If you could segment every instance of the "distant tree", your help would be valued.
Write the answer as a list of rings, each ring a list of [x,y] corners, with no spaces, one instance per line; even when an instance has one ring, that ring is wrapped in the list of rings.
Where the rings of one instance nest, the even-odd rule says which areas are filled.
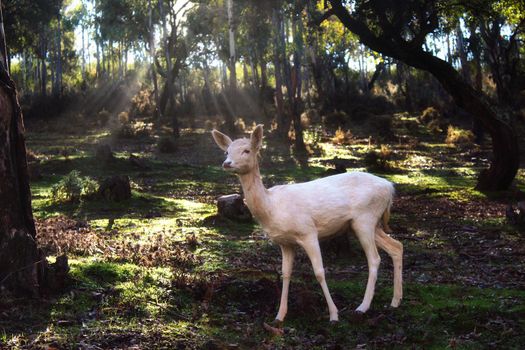
[[[510,186],[517,172],[519,165],[519,151],[516,133],[507,120],[500,117],[477,91],[471,87],[454,67],[425,50],[424,46],[427,35],[437,30],[439,26],[440,12],[447,2],[443,1],[403,0],[399,1],[387,0],[353,1],[351,7],[341,0],[329,0],[331,7],[328,14],[334,14],[347,28],[358,36],[360,41],[373,50],[401,61],[413,67],[427,71],[434,75],[444,88],[452,97],[458,106],[464,109],[479,121],[492,138],[493,159],[489,168],[482,171],[478,179],[477,188],[481,190],[503,190]]]

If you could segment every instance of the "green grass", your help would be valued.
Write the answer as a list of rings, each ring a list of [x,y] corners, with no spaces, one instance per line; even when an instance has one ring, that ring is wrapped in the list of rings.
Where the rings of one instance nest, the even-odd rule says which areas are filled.
[[[341,321],[336,325],[329,324],[327,306],[304,252],[298,252],[295,265],[284,337],[273,337],[261,325],[273,319],[278,308],[280,255],[279,247],[264,240],[257,224],[216,219],[215,199],[220,195],[240,192],[238,179],[221,170],[222,154],[202,130],[184,133],[176,153],[164,155],[141,149],[156,142],[153,138],[114,141],[107,130],[92,130],[85,136],[65,136],[57,132],[29,131],[28,146],[39,156],[43,179],[31,183],[34,215],[39,220],[60,216],[86,221],[102,241],[115,247],[128,244],[128,248],[149,244],[162,237],[159,251],[173,257],[161,263],[144,266],[128,256],[118,257],[102,252],[85,255],[69,254],[71,280],[66,290],[41,302],[20,303],[15,299],[0,300],[0,347],[22,347],[39,337],[37,345],[76,349],[81,341],[104,348],[133,346],[132,339],[143,348],[228,348],[236,344],[237,348],[316,349],[357,347],[439,349],[519,348],[523,342],[525,293],[509,283],[504,289],[496,283],[465,282],[466,277],[474,279],[481,269],[520,270],[521,261],[492,257],[465,262],[463,253],[479,244],[479,249],[485,249],[494,231],[507,242],[521,242],[518,230],[496,215],[455,217],[442,214],[428,215],[417,207],[418,200],[433,206],[453,204],[460,208],[472,202],[508,197],[508,193],[486,194],[474,190],[477,174],[484,164],[473,164],[467,150],[443,144],[443,140],[418,125],[411,134],[423,141],[412,149],[394,141],[390,146],[393,152],[392,169],[379,175],[393,181],[400,196],[415,206],[413,211],[393,211],[392,225],[405,246],[405,282],[404,299],[399,309],[389,308],[392,293],[391,262],[384,256],[372,308],[365,316],[352,313],[363,297],[367,277],[365,257],[356,241],[349,247],[342,241],[322,246],[329,287],[340,310]],[[348,162],[350,170],[365,170],[362,158],[370,150],[367,142],[340,147],[322,139],[307,166],[283,145],[269,144],[263,153],[261,169],[265,183],[272,184],[306,181],[324,176],[335,156]],[[50,188],[72,170],[99,180],[112,175],[127,174],[132,182],[132,199],[118,203],[98,199],[71,203],[53,203]],[[113,142],[116,160],[109,164],[100,164],[94,157],[95,143]],[[476,227],[480,242],[469,241],[474,234],[446,230],[464,227]],[[141,156],[144,167],[138,167],[128,160],[131,153]],[[521,169],[516,181],[518,188],[525,189],[525,173]],[[413,117],[399,114],[395,122],[416,123]],[[193,236],[196,242],[192,248],[187,238]],[[193,255],[184,264],[184,254]],[[448,277],[438,283],[436,276]],[[306,139],[314,140],[313,132]]]

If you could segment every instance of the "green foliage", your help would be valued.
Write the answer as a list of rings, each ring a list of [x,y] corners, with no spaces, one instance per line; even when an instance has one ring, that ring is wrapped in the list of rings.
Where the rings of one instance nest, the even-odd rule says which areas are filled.
[[[89,177],[82,177],[79,171],[73,170],[52,187],[52,200],[55,202],[78,202],[81,198],[87,199],[92,198],[96,193],[98,189],[98,182]]]

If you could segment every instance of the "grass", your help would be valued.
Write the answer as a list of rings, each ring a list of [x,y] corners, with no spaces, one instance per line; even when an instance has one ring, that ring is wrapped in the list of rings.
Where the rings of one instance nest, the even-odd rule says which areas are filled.
[[[384,254],[372,309],[366,315],[357,315],[351,311],[361,302],[367,278],[365,258],[355,239],[349,246],[345,239],[322,244],[328,283],[342,319],[337,325],[329,325],[326,305],[305,253],[298,252],[291,289],[290,304],[283,337],[273,337],[261,325],[273,319],[278,308],[280,256],[279,248],[266,240],[259,227],[252,223],[241,223],[215,218],[215,200],[218,195],[241,192],[237,179],[219,168],[223,156],[203,130],[185,130],[174,154],[157,154],[155,137],[113,141],[105,129],[88,130],[86,135],[66,137],[49,126],[45,132],[28,127],[28,146],[39,157],[43,178],[31,184],[34,214],[39,222],[61,232],[49,219],[60,217],[90,224],[86,232],[70,228],[68,238],[90,233],[101,249],[78,249],[84,253],[69,252],[71,280],[66,290],[39,301],[21,301],[11,296],[0,300],[0,348],[77,348],[82,344],[102,348],[234,348],[403,348],[440,349],[519,348],[525,341],[523,316],[525,295],[520,274],[525,264],[519,248],[523,242],[518,229],[505,222],[502,200],[509,198],[507,193],[485,194],[474,190],[478,171],[486,165],[486,148],[471,150],[444,144],[441,136],[435,136],[406,114],[399,114],[393,125],[415,124],[413,136],[422,139],[414,148],[392,141],[391,169],[378,174],[396,183],[398,198],[394,206],[392,221],[394,233],[405,245],[405,297],[399,309],[390,309],[392,269],[390,259]],[[333,145],[330,136],[307,134],[307,140],[318,140],[316,155],[307,160],[295,158],[286,147],[269,142],[263,154],[261,167],[265,183],[272,185],[311,180],[325,175],[335,157],[345,162],[350,170],[364,170],[363,158],[370,149],[367,136],[356,131],[350,145]],[[52,203],[51,187],[72,170],[99,180],[112,175],[127,174],[132,182],[132,199],[118,203],[101,200],[85,200],[76,204]],[[117,159],[110,164],[99,164],[94,156],[95,144],[111,141]],[[525,174],[521,169],[516,182],[518,188],[525,189]],[[130,161],[130,154],[141,155],[142,167]],[[483,153],[477,160],[472,160],[474,151]],[[67,251],[67,240],[57,244]],[[395,133],[409,132],[398,128]]]

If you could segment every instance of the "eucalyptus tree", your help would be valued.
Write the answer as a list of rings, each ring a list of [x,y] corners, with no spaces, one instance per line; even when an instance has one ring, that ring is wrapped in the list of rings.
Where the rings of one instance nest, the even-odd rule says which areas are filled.
[[[47,90],[47,80],[48,50],[52,32],[50,26],[53,19],[59,11],[62,6],[63,0],[11,0],[3,2],[4,20],[4,25],[7,43],[7,60],[10,67],[11,57],[17,54],[22,54],[23,57],[35,57],[38,62],[37,69],[37,74],[40,80],[39,84],[41,94],[46,96]]]
[[[521,83],[525,78],[525,67],[520,61],[520,43],[525,32],[525,2],[521,1],[499,0],[482,1],[478,0],[473,3],[464,1],[464,11],[470,13],[472,17],[477,18],[479,22],[479,26],[485,59],[488,64],[493,79],[496,85],[496,90],[499,103],[508,106],[516,106],[515,96],[519,93],[522,87]],[[503,30],[509,30],[508,36],[503,34]]]
[[[177,139],[180,135],[178,117],[175,100],[175,89],[174,85],[176,81],[180,76],[181,71],[186,65],[186,60],[188,56],[188,49],[186,41],[184,29],[186,24],[183,19],[191,8],[189,1],[177,0],[159,0],[158,5],[161,22],[162,34],[161,46],[164,54],[163,59],[165,63],[165,67],[163,67],[158,60],[156,61],[158,71],[164,79],[164,82],[159,102],[159,109],[162,114],[167,114],[169,104],[172,121],[173,133]]]
[[[227,7],[226,0],[200,0],[188,13],[187,20],[188,30],[191,34],[192,38],[192,43],[197,52],[208,52],[207,48],[213,48],[222,67],[228,66],[231,70],[229,31]],[[234,131],[235,112],[233,105],[237,101],[228,93],[232,80],[231,71],[229,82],[226,82],[226,73],[224,67],[223,76],[223,89],[222,96],[224,104],[227,109],[224,114],[224,118],[225,128],[230,131]],[[239,20],[237,15],[239,3],[233,2],[232,13],[234,22]],[[207,61],[205,66],[210,66]],[[237,26],[237,22],[233,25]],[[192,53],[192,50],[187,51]]]
[[[508,188],[516,175],[519,165],[519,152],[516,134],[509,121],[498,115],[482,96],[466,82],[460,73],[450,64],[426,50],[424,45],[428,35],[438,30],[440,25],[440,17],[448,4],[448,1],[398,0],[375,0],[363,1],[357,0],[350,3],[342,0],[329,0],[330,7],[322,18],[327,18],[333,14],[351,31],[356,34],[361,42],[375,51],[403,62],[413,67],[430,72],[453,98],[456,104],[478,119],[492,139],[493,158],[488,169],[481,170],[476,187],[481,190],[500,190]]]

